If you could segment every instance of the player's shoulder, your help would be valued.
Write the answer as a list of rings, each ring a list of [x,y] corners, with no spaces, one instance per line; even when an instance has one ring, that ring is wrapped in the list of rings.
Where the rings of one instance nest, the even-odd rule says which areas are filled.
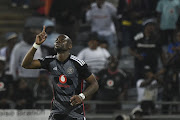
[[[46,56],[40,59],[40,60],[44,60],[42,61],[47,60],[52,60],[56,58],[56,56],[54,55],[48,55],[50,56]]]
[[[45,56],[45,58],[49,59],[53,59],[57,56],[53,55],[48,55],[50,56]]]
[[[113,4],[107,1],[105,1],[104,4],[104,6],[111,8],[115,8]]]
[[[79,59],[77,56],[73,55],[71,55],[70,58],[72,60],[77,63],[79,64],[77,65],[84,66],[86,64],[84,60]]]

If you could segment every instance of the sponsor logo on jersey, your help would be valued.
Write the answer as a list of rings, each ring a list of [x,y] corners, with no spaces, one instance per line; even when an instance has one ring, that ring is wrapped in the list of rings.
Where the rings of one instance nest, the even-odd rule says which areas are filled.
[[[57,84],[58,87],[69,88],[71,86],[69,85],[65,85],[66,82],[67,84],[67,77],[64,75],[60,75],[59,78],[59,82],[63,84]]]
[[[114,81],[112,80],[108,80],[107,82],[107,86],[110,87],[112,87],[114,85]]]
[[[63,84],[65,84],[67,81],[67,77],[64,75],[60,75],[59,78],[59,82]]]

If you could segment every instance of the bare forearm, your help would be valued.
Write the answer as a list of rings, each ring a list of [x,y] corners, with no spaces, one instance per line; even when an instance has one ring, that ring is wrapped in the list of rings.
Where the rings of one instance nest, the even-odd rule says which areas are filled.
[[[21,66],[25,68],[31,64],[33,60],[34,56],[35,53],[37,49],[36,49],[33,47],[31,47],[31,48],[25,56],[22,62]]]
[[[96,82],[92,84],[83,92],[86,97],[87,97],[93,94],[98,90],[99,86],[97,82]]]

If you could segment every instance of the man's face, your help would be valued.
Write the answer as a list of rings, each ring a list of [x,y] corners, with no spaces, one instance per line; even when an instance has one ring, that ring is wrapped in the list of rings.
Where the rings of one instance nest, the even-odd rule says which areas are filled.
[[[96,2],[99,8],[101,8],[105,0],[96,0]]]
[[[145,75],[146,78],[152,78],[154,76],[153,72],[149,71],[150,72],[146,72]]]
[[[56,40],[54,44],[55,45],[54,48],[57,53],[59,53],[67,51],[71,49],[72,48],[72,44],[70,38],[68,36],[64,35],[60,35]]]
[[[145,31],[146,31],[151,34],[152,34],[156,31],[156,27],[155,24],[148,24],[147,26],[146,24]]]
[[[94,50],[95,49],[98,47],[98,41],[96,40],[90,40],[88,43],[89,48]]]
[[[111,57],[110,60],[108,67],[112,70],[116,70],[118,66],[118,59],[115,57]]]

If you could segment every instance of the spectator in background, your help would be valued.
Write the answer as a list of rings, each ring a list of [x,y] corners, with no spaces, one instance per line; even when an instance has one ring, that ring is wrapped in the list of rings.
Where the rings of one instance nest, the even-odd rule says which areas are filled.
[[[11,77],[6,75],[5,75],[4,71],[5,73],[4,67],[5,69],[5,62],[6,60],[4,56],[0,56],[0,109],[7,109],[11,108],[10,103],[10,98],[11,100],[13,89],[12,91],[13,87],[12,84],[13,82]]]
[[[35,85],[34,90],[33,88],[34,92],[34,96],[36,101],[49,101],[53,98],[52,89],[49,83],[49,79],[48,72],[46,71],[41,71],[37,82]],[[37,102],[35,107],[41,109],[49,109],[50,107],[50,105],[46,103],[43,103],[39,104]]]
[[[143,111],[139,106],[137,107],[136,107],[131,111],[130,116],[131,120],[143,120]]]
[[[118,54],[117,47],[117,42],[116,29],[113,20],[114,19],[116,18],[116,9],[111,3],[107,2],[104,0],[96,0],[96,2],[91,4],[91,8],[87,11],[86,15],[86,19],[89,24],[90,22],[91,28],[91,32],[97,32],[99,40],[106,40],[108,42],[109,46],[109,50],[111,54],[116,55]]]
[[[148,115],[146,114],[151,114],[155,112],[155,103],[154,103],[157,99],[157,95],[158,91],[157,86],[158,88],[158,82],[161,82],[157,80],[159,79],[155,79],[155,76],[151,68],[149,67],[151,66],[144,66],[144,71],[143,69],[144,76],[145,77],[143,77],[137,81],[136,86],[138,95],[137,100],[139,102],[142,109],[144,113],[144,114]]]
[[[33,98],[33,93],[31,89],[29,88],[28,88],[26,80],[22,79],[18,79],[20,80],[17,82],[17,87],[14,88],[14,93],[12,98],[16,104],[15,108],[18,109],[31,109],[33,106],[34,99]]]
[[[158,0],[118,0],[118,4],[117,11],[120,27],[120,31],[122,32],[122,41],[123,47],[128,46],[131,44],[133,36],[142,30],[141,29],[142,20],[145,18],[155,17],[155,8]]]
[[[169,44],[168,47],[168,60],[169,58],[168,62],[170,59],[176,58],[176,63],[177,65],[179,62],[177,59],[178,57],[179,59],[180,49],[180,30],[178,30],[177,32],[176,30],[174,41],[173,39],[173,43]]]
[[[12,51],[12,50],[14,47],[17,41],[18,35],[14,32],[8,32],[5,34],[6,44],[6,45],[0,49],[0,56],[4,56],[6,58],[5,67],[5,74],[10,75],[9,67],[10,61],[11,58],[10,58]]]
[[[97,100],[108,101],[114,101],[125,100],[127,96],[127,94],[128,82],[126,73],[123,70],[119,69],[118,68],[118,60],[116,57],[112,56],[111,56],[108,64],[108,68],[106,69],[101,70],[97,75],[97,79],[99,84],[99,89],[97,93],[96,98]],[[122,107],[121,106],[120,104],[112,104],[108,105],[102,104],[104,105],[98,105],[96,109],[97,109],[98,112],[115,112],[113,111],[118,110]]]
[[[90,36],[89,43],[88,41],[88,46],[89,47],[85,48],[78,53],[78,58],[84,60],[87,64],[89,68],[89,69],[92,73],[96,74],[101,70],[105,68],[107,63],[108,59],[110,56],[109,52],[105,49],[98,46],[98,41],[97,34],[93,33]]]
[[[165,82],[165,84],[163,86],[163,90],[161,94],[163,95],[161,95],[162,97],[162,101],[169,102],[178,102],[179,100],[179,94],[180,96],[179,88],[179,70],[175,68],[174,69],[175,64],[173,65],[171,64],[170,66],[170,64],[166,66],[163,70],[164,70],[163,79]],[[162,113],[166,114],[171,112],[172,113],[178,113],[178,106],[177,104],[171,105],[167,104],[165,104],[161,106]],[[177,66],[179,66],[178,64]]]
[[[138,106],[139,107],[136,107],[131,111],[130,115],[121,114],[117,116],[116,116],[115,120],[143,120],[143,110]]]
[[[115,120],[131,120],[129,116],[130,115],[121,114],[117,116],[116,115]]]
[[[166,64],[163,69],[159,72],[158,71],[158,76],[163,75],[163,78],[166,84],[164,84],[162,95],[162,100],[165,101],[179,101],[180,89],[179,82],[180,64],[180,31],[178,30],[175,35],[175,37],[174,42],[168,45],[168,50],[167,57],[168,59]],[[171,112],[175,113],[178,112],[178,106],[176,105],[172,105],[171,108],[170,107],[170,105],[163,105],[162,108],[162,112],[164,113],[168,113],[169,111],[170,108],[171,110]]]
[[[136,34],[132,32],[135,32],[133,31],[133,27],[134,25],[137,26],[136,27],[135,31],[136,30],[136,32],[140,30],[138,29],[137,25],[141,24],[142,23],[138,21],[139,19],[142,20],[142,14],[141,16],[142,11],[145,12],[142,9],[142,0],[138,2],[134,2],[137,0],[119,0],[118,3],[117,12],[120,26],[120,30],[122,33],[122,41],[121,41],[123,45],[122,44],[123,48],[125,46],[129,46],[132,41],[133,35]],[[141,9],[141,12],[137,11],[136,6],[138,6],[138,9]],[[134,4],[137,3],[136,5]],[[136,24],[138,24],[136,25],[135,24]]]
[[[45,20],[43,25],[46,26],[46,30],[47,36],[46,41],[42,44],[42,48],[43,46],[46,50],[47,49],[48,52],[47,55],[54,55],[55,54],[54,47],[54,43],[56,39],[60,34],[58,34],[55,30],[55,24],[52,20],[46,19]]]
[[[52,5],[50,10],[49,15],[51,18],[55,18],[56,22],[56,29],[58,33],[61,33],[66,34],[70,36],[70,38],[74,38],[74,40],[75,40],[77,32],[79,19],[81,14],[81,5],[80,7],[81,0],[53,0]]]
[[[159,39],[158,32],[156,28],[156,23],[154,19],[148,19],[144,21],[143,24],[144,27],[143,32],[141,32],[134,36],[134,39],[132,44],[130,47],[130,54],[134,56],[135,58],[135,81],[140,78],[142,77],[143,70],[145,65],[149,65],[153,71],[154,72],[158,71],[157,70],[158,64],[158,60],[160,56],[161,58],[161,60],[164,65],[164,63],[165,59]]]
[[[165,45],[169,44],[170,42],[174,42],[172,41],[173,39],[173,35],[176,28],[176,23],[178,19],[179,15],[180,5],[180,1],[178,0],[159,0],[158,4],[157,5],[156,10],[159,14],[158,16],[160,24],[161,36],[161,42]]]
[[[11,6],[14,7],[16,7],[20,4],[22,4],[22,6],[24,9],[28,9],[30,4],[30,1],[32,0],[11,0],[12,2]]]
[[[40,29],[38,28],[34,28],[30,26],[25,26],[23,33],[23,40],[16,44],[12,51],[10,63],[10,71],[13,76],[13,79],[16,80],[22,78],[28,82],[28,84],[32,89],[35,83],[35,82],[39,75],[39,70],[28,70],[21,67],[21,63],[28,50],[29,50],[34,42],[34,40],[36,36],[36,34],[40,32]],[[38,49],[35,55],[35,58],[41,58],[42,56],[41,48],[39,49]]]

